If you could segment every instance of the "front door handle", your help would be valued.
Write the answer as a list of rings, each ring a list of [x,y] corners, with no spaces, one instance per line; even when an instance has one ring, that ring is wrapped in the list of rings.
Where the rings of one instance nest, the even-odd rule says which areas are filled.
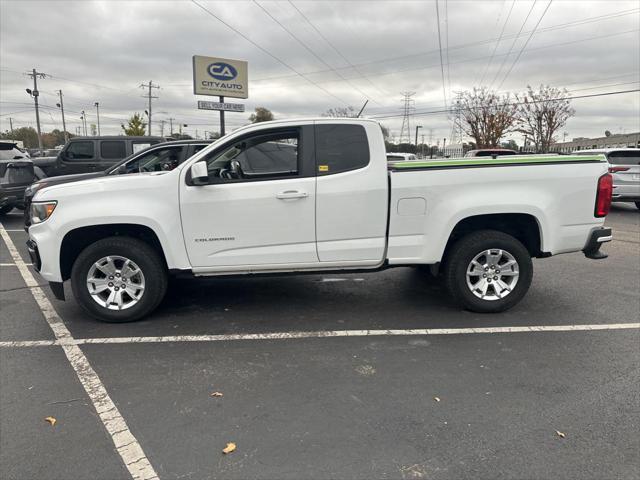
[[[285,200],[286,199],[291,199],[304,198],[308,197],[308,193],[295,190],[287,190],[276,194],[276,198]]]

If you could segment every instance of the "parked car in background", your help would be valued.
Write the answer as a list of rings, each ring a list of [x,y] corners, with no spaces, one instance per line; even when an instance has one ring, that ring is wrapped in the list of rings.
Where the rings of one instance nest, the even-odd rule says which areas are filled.
[[[153,145],[131,155],[120,162],[102,171],[78,174],[49,177],[34,183],[27,188],[24,197],[24,203],[28,212],[32,198],[36,192],[45,187],[110,175],[114,175],[171,170],[184,161],[210,144],[213,140],[178,140],[180,141],[165,142]],[[25,214],[25,230],[30,224],[30,216]]]
[[[472,157],[492,157],[508,155],[519,155],[516,151],[511,149],[495,148],[489,148],[485,149],[477,149],[468,151],[464,156],[465,158]]]
[[[386,157],[388,162],[407,161],[413,161],[417,160],[417,158],[415,154],[407,153],[387,153]]]
[[[612,200],[615,202],[633,202],[638,209],[640,209],[640,149],[636,148],[608,148],[603,149],[592,149],[575,151],[572,155],[588,155],[601,154],[605,155],[609,164],[609,171],[613,176],[613,191]]]
[[[5,215],[14,208],[24,208],[24,193],[26,188],[35,181],[42,177],[42,173],[39,169],[35,169],[33,163],[28,154],[17,146],[17,144],[11,141],[0,140],[0,215]]]
[[[54,156],[34,158],[34,163],[43,170],[47,177],[72,174],[96,172],[102,172],[127,157],[150,146],[164,141],[164,137],[142,136],[96,136],[94,137],[74,137]]]

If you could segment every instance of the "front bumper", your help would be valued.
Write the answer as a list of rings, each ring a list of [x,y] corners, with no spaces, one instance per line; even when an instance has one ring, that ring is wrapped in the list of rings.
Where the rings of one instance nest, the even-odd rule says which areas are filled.
[[[582,251],[587,258],[594,259],[603,259],[608,257],[608,255],[600,252],[600,248],[603,243],[610,242],[612,239],[612,228],[602,227],[592,231],[586,245]]]
[[[29,239],[26,243],[31,262],[36,270],[36,271],[40,272],[42,265],[37,245],[33,240]]]

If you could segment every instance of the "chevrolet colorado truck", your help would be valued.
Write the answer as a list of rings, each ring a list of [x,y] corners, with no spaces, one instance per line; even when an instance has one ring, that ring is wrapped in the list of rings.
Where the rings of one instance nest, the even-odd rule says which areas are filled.
[[[350,271],[372,271],[399,266],[427,266],[425,274],[441,275],[453,298],[463,307],[476,312],[501,312],[515,305],[527,292],[533,276],[532,258],[582,250],[588,258],[604,258],[599,245],[612,239],[611,229],[603,226],[611,201],[612,182],[604,156],[491,157],[402,162],[388,166],[381,127],[375,121],[362,119],[323,119],[266,122],[243,127],[209,145],[173,170],[103,177],[47,187],[37,191],[32,204],[28,248],[37,271],[49,282],[55,296],[64,300],[63,282],[69,279],[76,300],[90,315],[107,322],[133,321],[151,313],[163,299],[170,275],[213,276]]]

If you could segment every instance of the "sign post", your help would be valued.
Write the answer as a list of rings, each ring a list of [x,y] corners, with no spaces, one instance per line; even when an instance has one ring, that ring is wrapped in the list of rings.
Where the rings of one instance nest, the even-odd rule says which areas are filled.
[[[193,69],[194,95],[200,95],[219,96],[219,105],[234,105],[232,104],[224,104],[224,97],[248,99],[248,63],[244,61],[193,55]],[[225,136],[225,110],[240,111],[232,108],[211,108],[201,107],[199,102],[198,108],[220,111],[220,134]],[[205,104],[214,102],[201,102]]]

